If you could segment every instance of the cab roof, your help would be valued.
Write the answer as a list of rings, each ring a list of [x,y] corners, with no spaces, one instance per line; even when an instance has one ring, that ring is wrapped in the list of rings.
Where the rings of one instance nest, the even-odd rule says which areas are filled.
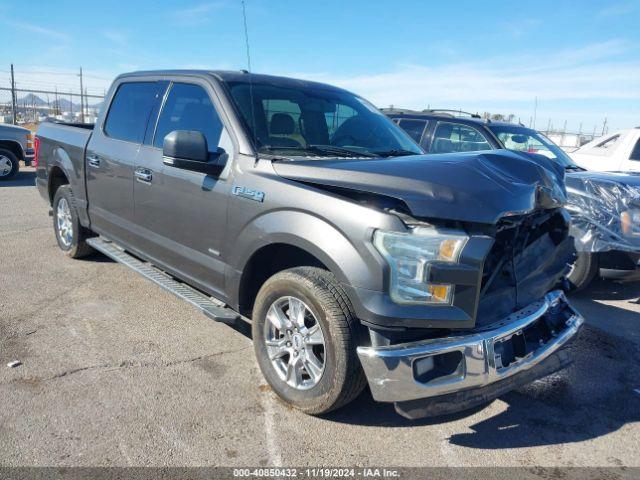
[[[161,70],[139,71],[121,74],[118,78],[127,78],[139,76],[164,76],[168,77],[183,76],[211,76],[224,83],[249,83],[253,82],[283,87],[310,87],[339,92],[345,92],[346,90],[327,84],[313,81],[280,76],[252,73],[242,70],[237,71],[225,70],[209,70],[187,69],[179,70]]]
[[[526,128],[521,125],[507,122],[490,120],[473,116],[461,116],[453,115],[456,111],[443,110],[425,111],[424,112],[399,109],[394,109],[384,108],[380,110],[386,115],[392,118],[397,118],[434,120],[436,119],[441,120],[443,119],[454,120],[459,123],[464,123],[474,125],[487,125],[510,126],[516,126]],[[464,114],[466,112],[460,112]]]

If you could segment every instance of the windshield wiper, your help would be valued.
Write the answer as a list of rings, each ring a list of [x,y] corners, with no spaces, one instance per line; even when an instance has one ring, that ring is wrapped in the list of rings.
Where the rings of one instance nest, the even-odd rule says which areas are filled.
[[[586,171],[587,170],[577,165],[567,165],[565,168],[566,171],[578,171],[578,172],[582,171]]]
[[[307,147],[316,151],[320,151],[333,154],[343,154],[355,157],[359,157],[376,158],[379,156],[377,153],[365,152],[348,148],[331,145],[326,145],[312,144]]]
[[[386,151],[376,152],[379,156],[386,157],[397,157],[401,156],[420,155],[420,153],[403,149],[393,149]]]
[[[342,147],[338,147],[329,145],[308,145],[305,147],[299,146],[277,146],[267,145],[260,147],[260,150],[266,150],[270,152],[282,150],[287,151],[297,151],[311,153],[315,155],[332,156],[340,156],[348,158],[351,157],[357,157],[378,158],[377,154],[365,152],[361,152]]]

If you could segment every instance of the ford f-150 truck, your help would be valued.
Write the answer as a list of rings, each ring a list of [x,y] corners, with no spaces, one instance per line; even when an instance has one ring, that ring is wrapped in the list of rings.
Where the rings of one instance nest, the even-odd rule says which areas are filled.
[[[566,366],[571,359],[565,346],[584,322],[557,288],[575,254],[565,204],[564,170],[552,161],[534,160],[507,151],[428,156],[398,127],[363,98],[338,88],[313,82],[241,72],[205,71],[161,71],[126,74],[116,78],[94,128],[43,122],[37,133],[37,187],[51,206],[57,245],[73,259],[97,249],[193,304],[211,318],[228,323],[250,321],[255,352],[264,377],[279,397],[307,413],[322,414],[353,401],[368,383],[375,400],[394,403],[397,411],[410,418],[447,413],[481,404],[505,392]]]

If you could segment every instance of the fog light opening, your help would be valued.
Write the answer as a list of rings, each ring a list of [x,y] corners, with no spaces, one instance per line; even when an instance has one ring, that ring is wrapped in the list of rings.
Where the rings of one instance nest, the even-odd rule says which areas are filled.
[[[431,383],[454,377],[462,377],[464,373],[463,355],[459,350],[445,353],[433,355],[415,360],[413,363],[413,374],[416,381],[424,384]]]

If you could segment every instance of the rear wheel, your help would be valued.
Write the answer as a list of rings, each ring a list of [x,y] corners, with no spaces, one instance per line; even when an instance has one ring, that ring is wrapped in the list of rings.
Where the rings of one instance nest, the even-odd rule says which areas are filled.
[[[91,232],[82,226],[79,221],[74,197],[71,189],[67,184],[59,187],[54,196],[53,207],[53,225],[59,247],[71,258],[80,258],[89,255],[95,251],[86,243],[86,239],[90,236]]]
[[[599,264],[597,254],[586,252],[578,252],[576,260],[572,266],[567,278],[569,282],[572,291],[578,291],[584,289],[589,285],[599,272]]]
[[[4,149],[0,149],[0,181],[9,179],[13,177],[18,173],[19,169],[19,160],[14,153],[9,150]]]
[[[321,414],[338,408],[348,403],[358,396],[366,384],[365,379],[356,351],[356,319],[348,300],[335,278],[330,272],[315,267],[298,267],[275,274],[264,284],[257,296],[253,315],[252,334],[256,356],[263,375],[276,393],[287,402],[309,414]]]

